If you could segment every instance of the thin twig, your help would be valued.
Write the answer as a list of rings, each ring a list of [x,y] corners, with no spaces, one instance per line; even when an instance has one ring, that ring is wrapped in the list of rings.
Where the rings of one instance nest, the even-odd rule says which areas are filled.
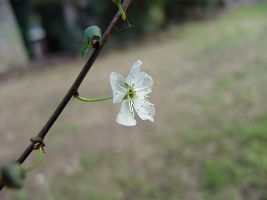
[[[101,43],[102,44],[97,47],[96,47],[88,60],[66,94],[53,113],[44,126],[37,135],[36,137],[43,139],[44,139],[55,122],[71,99],[77,92],[80,86],[91,67],[108,40],[115,29],[117,25],[117,24],[121,19],[121,13],[118,11],[107,28],[103,36],[103,38]],[[21,164],[24,162],[34,149],[34,145],[32,142],[25,150],[17,160],[17,162]],[[124,0],[123,5],[124,11],[126,12],[131,4],[132,0]],[[0,185],[0,192],[4,186],[5,185]]]

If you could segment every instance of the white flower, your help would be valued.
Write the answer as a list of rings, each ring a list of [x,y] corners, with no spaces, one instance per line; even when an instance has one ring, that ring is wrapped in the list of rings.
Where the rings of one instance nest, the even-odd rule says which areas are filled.
[[[134,110],[136,111],[139,117],[143,120],[147,120],[154,121],[155,109],[154,105],[146,99],[150,96],[148,96],[152,91],[153,80],[151,76],[144,72],[139,71],[142,64],[142,61],[138,60],[133,65],[127,78],[125,80],[121,74],[113,72],[110,75],[110,81],[113,93],[113,103],[122,103],[120,111],[115,120],[120,124],[127,126],[136,126],[136,121],[134,118]]]

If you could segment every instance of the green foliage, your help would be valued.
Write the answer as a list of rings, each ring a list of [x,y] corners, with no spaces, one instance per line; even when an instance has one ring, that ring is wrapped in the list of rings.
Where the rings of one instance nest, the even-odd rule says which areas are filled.
[[[91,200],[91,199],[96,200],[116,200],[116,199],[113,194],[97,194],[88,192],[86,195],[86,199]]]
[[[198,10],[202,10],[204,12],[202,13],[207,12],[207,9],[214,9],[220,6],[220,0],[200,0],[196,1],[180,0],[166,0],[165,4],[166,8],[167,15],[169,19],[178,19],[180,20],[186,18],[191,18],[189,17],[196,15],[194,14],[200,11]]]
[[[205,188],[206,189],[211,192],[217,192],[236,183],[239,177],[238,165],[233,162],[235,161],[224,158],[225,159],[215,160],[207,160],[204,166],[202,178],[202,183]]]
[[[84,169],[85,170],[89,172],[95,170],[93,169],[97,169],[97,168],[101,163],[101,159],[99,155],[98,154],[94,154],[83,158],[81,162],[82,166]]]
[[[213,8],[217,6],[219,4],[220,0],[203,0],[202,2],[202,6],[205,8]]]
[[[25,187],[16,192],[15,196],[15,200],[28,200],[29,199],[27,190]]]
[[[136,31],[136,35],[140,37],[141,32],[142,33],[152,33],[158,30],[162,26],[166,19],[165,17],[164,2],[165,1],[159,0],[137,0],[133,5],[129,11],[129,20],[133,22],[134,26],[134,30]],[[142,15],[138,14],[142,11]]]
[[[148,12],[146,16],[141,22],[140,26],[144,32],[148,33],[152,33],[158,30],[163,24],[165,20],[165,13],[161,5],[154,3],[156,4],[152,4],[148,9]]]
[[[128,194],[125,195],[131,197],[134,192],[136,194],[134,195],[136,199],[159,199],[160,195],[159,189],[157,186],[157,184],[154,184],[149,178],[145,176],[136,175],[132,177],[128,177],[124,179],[119,179],[117,182],[118,186],[125,191],[127,191]],[[138,193],[135,192],[138,191]]]

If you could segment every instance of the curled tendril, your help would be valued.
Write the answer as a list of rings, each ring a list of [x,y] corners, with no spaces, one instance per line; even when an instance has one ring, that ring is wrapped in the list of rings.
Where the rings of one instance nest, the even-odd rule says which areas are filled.
[[[25,168],[25,171],[28,173],[33,171],[39,167],[43,159],[43,156],[44,152],[42,147],[40,146],[38,150],[38,159],[36,159],[36,160],[32,165],[32,166]]]

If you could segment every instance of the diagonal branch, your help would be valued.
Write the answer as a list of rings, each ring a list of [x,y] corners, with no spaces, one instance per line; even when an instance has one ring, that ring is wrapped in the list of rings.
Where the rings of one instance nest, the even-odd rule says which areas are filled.
[[[76,93],[88,72],[91,68],[102,49],[105,45],[108,40],[111,36],[115,29],[117,24],[121,19],[121,12],[120,14],[119,10],[113,18],[106,30],[103,36],[102,42],[100,46],[96,47],[88,60],[75,80],[70,88],[66,94],[44,126],[37,135],[36,137],[39,138],[44,139],[55,122],[71,99]],[[25,150],[17,160],[17,162],[21,164],[24,162],[34,149],[34,143],[31,143]],[[124,11],[126,12],[131,4],[132,0],[124,0],[123,5]],[[0,184],[0,192],[4,186]]]

